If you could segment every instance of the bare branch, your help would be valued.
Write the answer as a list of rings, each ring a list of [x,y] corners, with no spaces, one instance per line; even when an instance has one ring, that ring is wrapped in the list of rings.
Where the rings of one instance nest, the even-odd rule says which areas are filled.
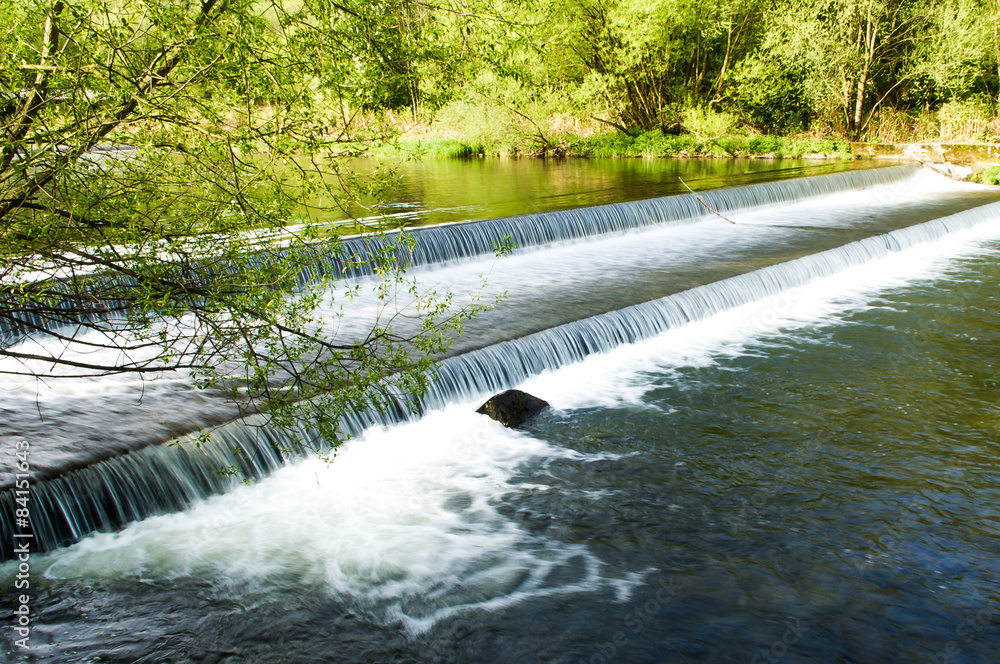
[[[681,177],[678,178],[681,183],[694,197],[699,203],[711,212],[728,222],[735,225],[734,221],[726,217],[703,201],[687,184]]]

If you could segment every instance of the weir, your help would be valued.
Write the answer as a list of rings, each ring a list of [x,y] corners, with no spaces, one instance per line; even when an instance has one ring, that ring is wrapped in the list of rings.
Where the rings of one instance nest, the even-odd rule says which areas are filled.
[[[913,164],[869,169],[705,191],[695,195],[687,194],[584,208],[424,227],[375,235],[354,236],[341,240],[338,252],[327,251],[325,244],[313,247],[298,282],[303,286],[325,277],[359,279],[375,275],[379,256],[391,257],[401,265],[413,268],[463,261],[489,255],[509,243],[520,252],[551,244],[632,231],[650,226],[694,222],[713,215],[705,206],[724,213],[850,191],[856,191],[902,182],[920,172],[920,166]],[[22,307],[13,300],[3,307],[7,312],[0,320],[0,345],[10,345],[31,334],[122,317],[127,311],[127,303],[114,296],[116,291],[130,286],[127,278],[105,279],[95,278],[83,284],[101,306],[89,312],[79,311],[79,300],[54,301],[43,310]],[[259,263],[287,258],[287,253],[263,252],[250,259]],[[406,241],[401,241],[401,233],[405,233]]]
[[[412,249],[404,244],[396,253],[401,264],[417,267],[454,262],[489,255],[509,242],[518,252],[551,244],[637,230],[648,226],[697,221],[714,215],[705,205],[723,213],[800,200],[847,191],[857,191],[904,181],[920,172],[920,165],[909,164],[712,190],[702,192],[576,209],[425,227],[404,231],[413,241]],[[354,279],[373,275],[375,266],[370,257],[391,248],[400,232],[392,232],[382,235],[355,236],[343,240],[341,254],[319,261],[302,279],[308,281],[329,275]]]
[[[471,401],[514,386],[543,371],[555,369],[597,353],[653,337],[668,330],[837,273],[849,268],[1000,218],[1000,203],[995,203],[732,277],[659,299],[573,322],[444,360],[437,369],[437,379],[420,402],[418,412],[439,408],[453,401]],[[227,490],[243,478],[259,479],[288,461],[288,454],[281,452],[294,446],[293,433],[308,439],[310,432],[304,428],[293,432],[271,429],[259,418],[249,418],[215,428],[206,442],[196,446],[191,438],[176,446],[156,445],[122,455],[32,486],[31,524],[35,537],[35,551],[49,550],[72,543],[93,532],[114,530],[138,519],[182,509],[195,501]],[[391,425],[411,417],[402,404],[388,413],[369,411],[351,414],[342,421],[343,432],[354,435],[373,425]],[[0,495],[0,553],[5,561],[12,556],[14,493],[11,489]],[[233,470],[231,477],[218,470]]]

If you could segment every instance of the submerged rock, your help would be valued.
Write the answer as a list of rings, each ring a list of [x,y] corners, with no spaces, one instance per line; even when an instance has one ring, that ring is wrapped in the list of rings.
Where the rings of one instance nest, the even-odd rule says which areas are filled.
[[[487,415],[507,427],[517,426],[535,415],[543,409],[549,406],[548,402],[525,392],[511,389],[493,396],[475,412]]]

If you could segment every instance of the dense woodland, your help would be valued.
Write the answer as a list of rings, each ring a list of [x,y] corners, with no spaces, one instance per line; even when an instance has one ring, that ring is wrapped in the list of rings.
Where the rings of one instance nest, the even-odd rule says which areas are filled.
[[[441,133],[491,143],[518,134],[522,145],[556,143],[566,134],[587,134],[599,129],[632,133],[654,130],[716,136],[730,132],[785,135],[806,132],[866,140],[987,139],[1000,135],[997,108],[1000,90],[1000,0],[723,0],[711,3],[688,0],[396,0],[302,0],[213,2],[57,2],[63,18],[105,14],[108,33],[93,25],[91,34],[114,52],[116,35],[125,49],[137,35],[150,36],[145,20],[157,14],[196,15],[200,6],[226,17],[238,17],[238,33],[229,27],[214,45],[199,45],[206,99],[228,92],[268,109],[308,100],[313,116],[337,135],[364,138],[377,119],[382,129],[429,127]],[[9,114],[26,75],[42,74],[44,12],[53,3],[5,1],[8,27],[0,80]],[[93,95],[115,93],[116,80],[80,70],[66,71]],[[259,53],[238,63],[243,39]],[[210,65],[209,52],[228,47],[235,49]],[[142,68],[142,60],[107,63]],[[17,34],[32,26],[34,35]]]
[[[489,140],[509,133],[512,124],[541,142],[557,140],[560,132],[600,126],[634,133],[641,130],[686,131],[715,136],[735,131],[765,134],[816,133],[871,140],[990,138],[1000,134],[996,119],[1000,82],[1000,0],[725,0],[710,3],[685,0],[547,0],[471,2],[437,5],[399,0],[374,5],[384,41],[351,56],[359,77],[336,88],[348,107],[385,108],[409,114],[409,119]],[[346,11],[340,20],[356,20]]]

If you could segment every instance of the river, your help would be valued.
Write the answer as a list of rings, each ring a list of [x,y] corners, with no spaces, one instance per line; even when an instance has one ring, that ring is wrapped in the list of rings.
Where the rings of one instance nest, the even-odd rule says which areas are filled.
[[[488,268],[492,292],[508,291],[502,305],[468,327],[418,419],[368,427],[329,464],[313,459],[273,462],[254,481],[193,497],[192,503],[30,558],[31,651],[17,647],[15,605],[0,608],[3,654],[8,661],[61,662],[994,662],[1000,659],[1000,489],[997,363],[1000,359],[1000,192],[901,167],[884,175],[846,171],[836,191],[807,194],[806,181],[781,178],[768,203],[740,206],[746,191],[717,188],[712,201],[735,201],[726,221],[693,205],[697,217],[533,247],[523,246],[504,259],[470,258],[416,268],[418,281],[466,290]],[[120,379],[5,385],[3,441],[28,440],[54,486],[103,449],[160,450],[157,439],[226,418],[226,406],[177,377],[143,385]],[[545,212],[609,203],[614,182],[573,185],[599,194],[586,200],[524,176],[533,187],[524,206],[468,215],[470,199],[423,198],[424,222],[443,223],[456,207],[467,219],[539,212],[546,195],[559,202]],[[520,430],[506,429],[472,411],[494,390],[517,385],[553,405]],[[678,174],[695,189],[704,169],[750,168],[666,161],[637,188],[654,196],[675,194]],[[522,178],[485,161],[466,165],[475,178]],[[131,470],[140,480],[187,471],[165,462]],[[0,567],[0,586],[12,596],[19,568],[15,560]],[[572,163],[521,165],[512,169],[567,169],[561,180],[577,182]],[[775,179],[729,172],[711,174],[722,184]],[[807,165],[771,164],[787,175],[816,175]],[[80,471],[90,484],[125,470],[111,464],[106,472]],[[223,428],[232,441],[244,434],[236,423]]]

